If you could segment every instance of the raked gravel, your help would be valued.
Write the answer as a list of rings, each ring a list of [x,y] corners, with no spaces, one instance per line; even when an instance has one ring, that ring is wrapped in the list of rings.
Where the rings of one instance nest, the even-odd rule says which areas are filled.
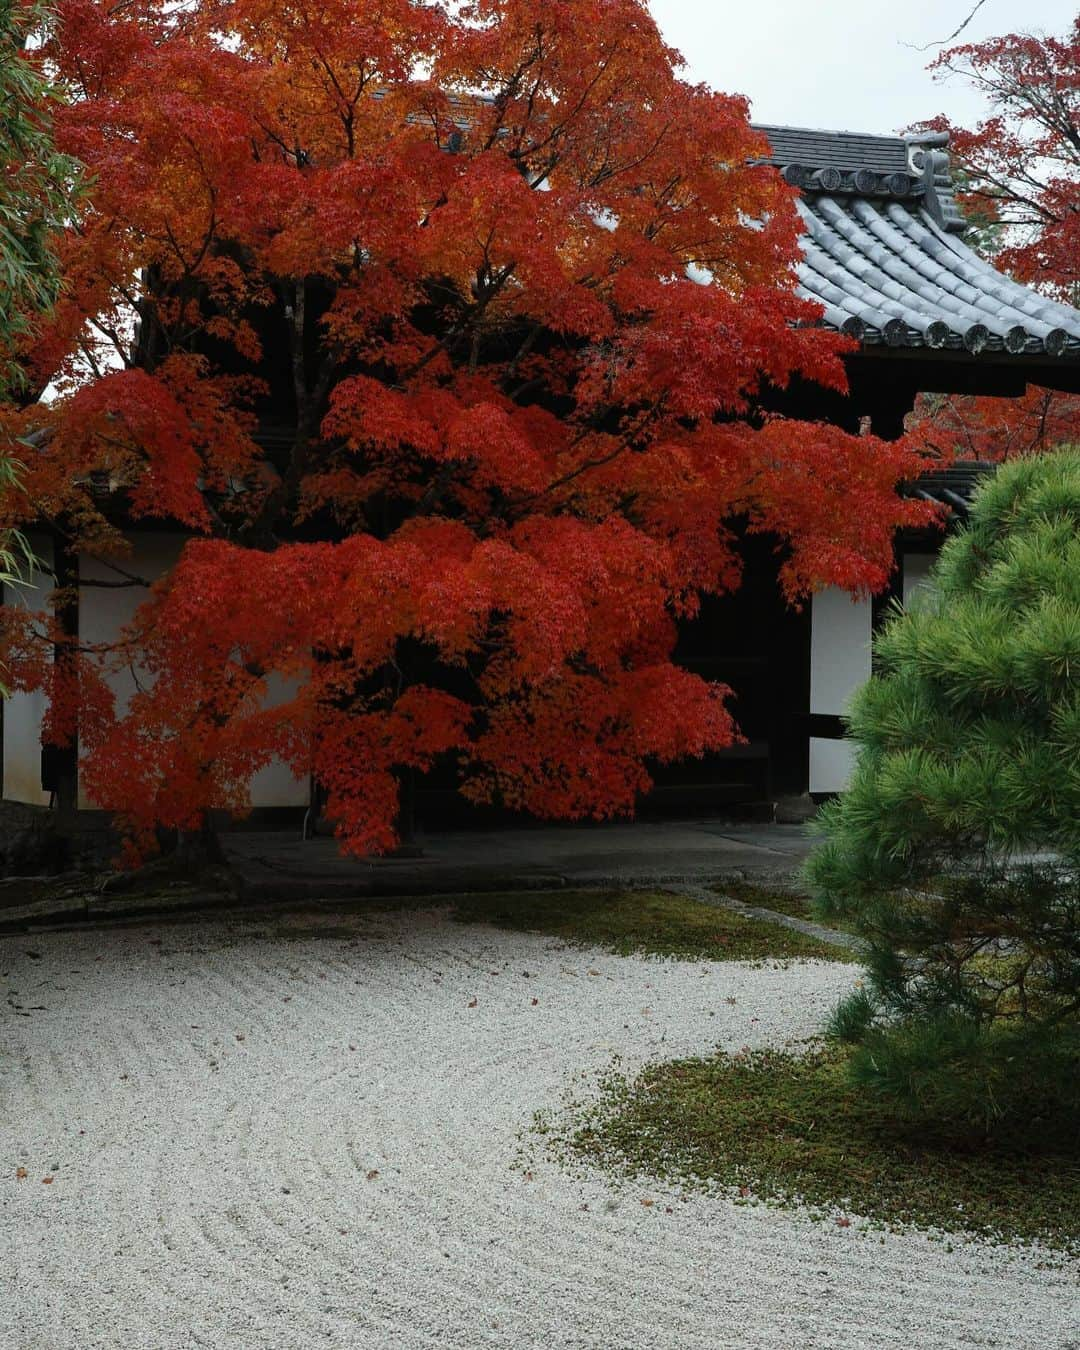
[[[1080,1345],[1076,1267],[1042,1269],[1036,1255],[956,1242],[952,1251],[918,1233],[885,1236],[768,1207],[748,1207],[637,1183],[614,1190],[601,1175],[572,1176],[542,1155],[523,1163],[520,1142],[536,1111],[556,1108],[573,1074],[597,1075],[618,1053],[627,1069],[653,1058],[805,1038],[854,977],[852,967],[820,962],[779,967],[644,961],[566,947],[547,938],[456,925],[435,911],[396,914],[341,929],[332,918],[305,916],[6,938],[0,944],[0,1348],[11,1350],[93,1350],[381,1348],[567,1347],[929,1350],[976,1347],[1059,1350]]]

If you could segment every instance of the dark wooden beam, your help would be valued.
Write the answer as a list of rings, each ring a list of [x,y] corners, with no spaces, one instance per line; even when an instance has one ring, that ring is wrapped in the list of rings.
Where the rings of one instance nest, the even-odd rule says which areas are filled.
[[[67,645],[66,639],[79,639],[79,566],[78,555],[64,538],[57,536],[54,545],[54,571],[56,583],[54,611],[63,638],[54,645],[54,660],[59,663],[75,662],[75,658]],[[62,818],[71,819],[78,810],[78,771],[79,743],[77,731],[70,744],[58,748],[49,756],[55,805]]]

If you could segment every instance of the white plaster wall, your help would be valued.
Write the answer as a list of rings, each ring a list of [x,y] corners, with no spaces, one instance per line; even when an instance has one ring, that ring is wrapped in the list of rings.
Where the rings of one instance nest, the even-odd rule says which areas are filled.
[[[113,588],[83,585],[80,592],[80,636],[85,643],[111,643],[133,618],[139,606],[149,598],[149,591],[141,587]],[[133,553],[117,562],[125,572],[151,582],[156,581],[174,565],[183,547],[185,536],[163,532],[132,535]],[[285,765],[279,762],[268,766],[252,779],[251,800],[254,807],[305,807],[309,798],[307,781],[298,782]],[[115,582],[124,579],[104,562],[83,556],[80,560],[80,580]],[[136,688],[134,675],[126,668],[108,678],[116,697],[118,711],[124,712]],[[269,690],[270,705],[291,698],[292,691],[279,681],[271,680]],[[94,805],[80,788],[80,805],[88,808]]]
[[[300,780],[294,778],[289,767],[280,761],[272,763],[255,775],[250,786],[251,804],[253,808],[286,807],[306,808],[310,802],[309,781],[307,777]],[[286,682],[276,676],[271,676],[267,682],[267,706],[274,707],[286,702],[296,694],[295,682]]]
[[[855,749],[847,740],[810,739],[810,792],[815,793],[838,793],[846,790],[850,782],[855,760]]]
[[[925,593],[930,584],[929,572],[938,559],[936,554],[911,554],[903,555],[902,566],[902,597],[905,608],[911,609],[919,603],[920,592]]]
[[[852,695],[871,676],[872,604],[869,600],[853,601],[848,593],[835,587],[815,595],[812,605],[810,714],[836,716],[844,712]],[[853,749],[844,742],[812,738],[810,746],[810,792],[829,793],[843,791],[849,780],[853,757]]]
[[[152,582],[157,580],[176,563],[184,543],[184,535],[163,532],[132,535],[132,553],[114,560],[119,572],[106,561],[83,555],[79,559],[80,583],[106,582],[111,583],[125,581],[124,573]],[[149,589],[141,586],[116,587],[80,584],[80,639],[85,644],[108,644],[116,641],[124,627],[130,623],[139,607],[149,599]],[[116,697],[117,712],[123,713],[136,689],[135,677],[130,669],[125,668],[110,675],[106,680]],[[88,798],[80,782],[79,806],[91,809],[96,804]]]
[[[41,790],[41,732],[46,700],[41,693],[27,694],[17,693],[5,702],[3,713],[3,791],[5,799],[35,805],[48,805],[49,795]],[[53,586],[52,574],[34,572],[27,579],[27,585],[3,587],[3,603],[21,607],[34,611],[46,609]],[[53,565],[51,540],[30,535],[29,542],[35,556],[48,566]]]
[[[811,714],[838,715],[844,712],[851,695],[869,678],[871,670],[872,605],[869,600],[853,601],[848,593],[835,588],[831,588],[814,596],[812,605],[811,672]]]
[[[80,554],[80,637],[84,644],[106,644],[116,641],[122,629],[131,622],[138,608],[150,598],[150,590],[141,586],[115,587],[114,583],[125,581],[124,573],[152,582],[156,581],[176,563],[184,543],[184,537],[178,534],[157,533],[132,536],[132,554],[115,560],[117,571],[106,562]],[[131,670],[125,669],[110,676],[108,682],[116,696],[118,712],[124,713],[137,686]],[[95,582],[111,583],[106,586],[87,584]]]

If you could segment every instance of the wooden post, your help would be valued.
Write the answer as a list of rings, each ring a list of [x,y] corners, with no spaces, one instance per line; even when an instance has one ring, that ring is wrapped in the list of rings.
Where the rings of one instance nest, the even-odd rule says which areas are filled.
[[[76,669],[76,655],[70,648],[71,643],[77,643],[79,635],[79,570],[78,555],[65,541],[57,537],[54,547],[54,570],[56,582],[54,613],[63,637],[54,646],[54,660],[58,665],[67,664]],[[77,729],[69,744],[57,749],[53,762],[55,774],[55,807],[63,820],[72,822],[78,809],[78,772],[79,742]]]

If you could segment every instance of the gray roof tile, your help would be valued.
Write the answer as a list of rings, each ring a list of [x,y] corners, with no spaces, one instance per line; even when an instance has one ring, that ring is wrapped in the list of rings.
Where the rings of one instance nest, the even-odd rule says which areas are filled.
[[[816,169],[833,168],[844,170],[870,169],[885,174],[908,170],[908,145],[900,138],[856,133],[805,129],[756,123],[756,129],[766,134],[773,152],[770,161],[780,167],[796,164]]]
[[[1080,312],[1025,288],[997,271],[959,238],[965,226],[953,199],[943,136],[919,138],[885,137],[764,125],[758,128],[768,136],[773,153],[770,159],[803,191],[799,207],[805,225],[804,260],[798,270],[800,293],[823,306],[825,323],[871,345],[943,348],[1080,358]]]

